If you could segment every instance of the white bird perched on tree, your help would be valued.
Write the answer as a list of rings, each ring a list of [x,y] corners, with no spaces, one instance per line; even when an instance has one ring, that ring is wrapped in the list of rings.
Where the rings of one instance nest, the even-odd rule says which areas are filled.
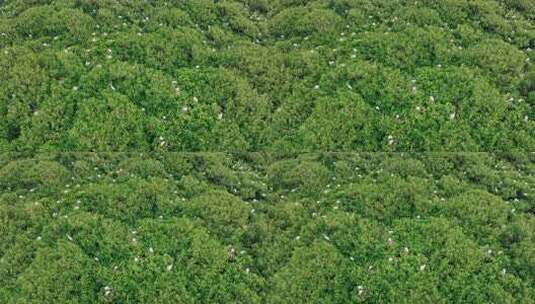
[[[230,247],[228,252],[228,256],[229,260],[233,261],[236,257],[236,251],[234,247]]]
[[[393,145],[395,143],[394,139],[392,135],[389,135],[388,138],[388,143],[389,145]]]

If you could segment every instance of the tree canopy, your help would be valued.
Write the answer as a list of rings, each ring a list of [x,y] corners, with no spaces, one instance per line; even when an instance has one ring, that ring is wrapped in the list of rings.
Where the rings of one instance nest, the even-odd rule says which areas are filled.
[[[263,0],[120,1],[104,0],[48,0],[32,1],[6,0],[0,5],[0,118],[0,150],[5,151],[218,151],[275,151],[296,152],[334,151],[533,151],[535,147],[534,107],[535,7],[529,0],[450,0],[446,1],[366,0],[267,1]]]
[[[535,303],[535,51],[535,0],[0,0],[0,303],[185,303]]]
[[[425,303],[432,301],[443,303],[529,303],[535,301],[535,223],[534,210],[535,158],[523,153],[438,153],[432,154],[314,153],[291,155],[267,153],[77,153],[4,154],[0,161],[0,303],[330,303]]]

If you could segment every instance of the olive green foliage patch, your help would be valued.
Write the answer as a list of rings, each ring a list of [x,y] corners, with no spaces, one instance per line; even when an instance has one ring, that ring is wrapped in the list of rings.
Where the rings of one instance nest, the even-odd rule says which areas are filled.
[[[180,0],[151,1],[81,0],[0,0],[0,303],[485,303],[535,303],[535,156],[529,152],[535,151],[535,3],[531,0]]]
[[[535,97],[535,22],[535,7],[529,0],[441,1],[342,0],[290,1],[241,0],[141,1],[67,0],[23,1],[7,0],[0,7],[0,151],[253,151],[315,152],[320,151],[529,151],[535,150],[533,112]]]
[[[449,153],[445,154],[316,153],[292,155],[264,153],[167,153],[119,153],[1,154],[0,162],[0,302],[5,303],[227,303],[393,303],[410,302],[529,303],[535,301],[535,217],[534,186],[535,158],[530,154]]]

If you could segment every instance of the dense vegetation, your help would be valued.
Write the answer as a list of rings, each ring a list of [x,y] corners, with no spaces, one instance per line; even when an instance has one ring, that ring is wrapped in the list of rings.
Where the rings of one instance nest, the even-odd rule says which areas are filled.
[[[409,303],[535,303],[535,65],[535,0],[5,0],[0,0],[0,303]]]
[[[315,0],[245,0],[223,1],[204,0],[128,1],[105,0],[4,0],[0,7],[0,150],[9,151],[294,151],[535,151],[535,124],[533,120],[535,97],[535,2],[528,0]]]
[[[361,303],[533,303],[535,299],[535,155],[470,153],[462,154],[341,154],[319,153],[292,155],[259,154],[169,153],[158,154],[40,154],[36,156],[6,155],[0,159],[0,303]]]

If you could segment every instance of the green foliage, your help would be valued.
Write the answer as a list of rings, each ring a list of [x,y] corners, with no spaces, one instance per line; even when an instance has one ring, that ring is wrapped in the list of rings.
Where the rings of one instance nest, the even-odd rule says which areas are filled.
[[[5,189],[12,189],[20,187],[29,188],[41,187],[45,189],[49,188],[53,188],[57,189],[68,181],[69,173],[63,166],[55,162],[51,162],[46,160],[38,161],[27,159],[26,160],[14,161],[2,167],[0,171],[0,188]]]
[[[275,189],[293,189],[302,191],[306,193],[314,193],[319,191],[322,187],[326,185],[329,173],[327,169],[320,164],[312,162],[291,160],[289,161],[284,160],[273,164],[267,169],[267,173],[271,186]]]
[[[294,151],[533,151],[533,97],[533,8],[529,1],[471,1],[461,0],[409,2],[355,0],[319,1],[182,1],[119,3],[112,1],[11,1],[3,1],[0,12],[0,82],[0,147],[2,151],[219,151]]]
[[[528,0],[177,0],[155,1],[77,0],[0,0],[0,303],[492,303],[535,303],[535,155],[535,110],[535,2]]]
[[[54,302],[91,303],[95,301],[118,303],[280,303],[295,302],[299,303],[412,302],[533,302],[535,226],[533,211],[534,158],[532,154],[444,153],[413,154],[347,153],[314,153],[291,155],[264,153],[160,153],[114,153],[2,154],[0,159],[0,299],[6,303],[31,303]]]
[[[52,302],[66,302],[76,298],[78,302],[87,303],[94,297],[93,288],[96,282],[93,274],[88,272],[92,263],[90,259],[82,253],[80,249],[75,245],[62,241],[54,248],[44,248],[36,251],[36,257],[26,271],[18,278],[17,283],[20,287],[23,297],[17,300],[21,302],[33,303]],[[69,268],[69,272],[64,270]],[[64,283],[69,281],[69,285]]]
[[[138,121],[142,119],[141,111],[130,103],[123,97],[117,94],[112,93],[102,96],[103,101],[92,98],[77,103],[78,107],[76,115],[80,117],[79,119],[75,116],[76,121],[65,140],[70,147],[84,151],[104,151],[108,150],[113,151],[119,151],[126,150],[130,147],[134,149],[142,149],[146,147],[144,131]],[[108,121],[116,121],[112,126]]]
[[[268,301],[274,303],[286,303],[290,301],[297,303],[338,303],[349,300],[351,290],[334,288],[334,286],[344,285],[344,273],[342,272],[344,261],[342,255],[331,245],[320,241],[307,248],[298,248],[293,254],[288,264],[275,275],[273,279],[273,295]]]
[[[318,9],[300,8],[289,8],[282,11],[272,18],[270,25],[272,35],[284,37],[282,36],[287,36],[291,37],[296,36],[302,36],[314,34],[325,35],[330,35],[334,34],[335,30],[340,27],[341,22],[341,18],[331,11]]]

